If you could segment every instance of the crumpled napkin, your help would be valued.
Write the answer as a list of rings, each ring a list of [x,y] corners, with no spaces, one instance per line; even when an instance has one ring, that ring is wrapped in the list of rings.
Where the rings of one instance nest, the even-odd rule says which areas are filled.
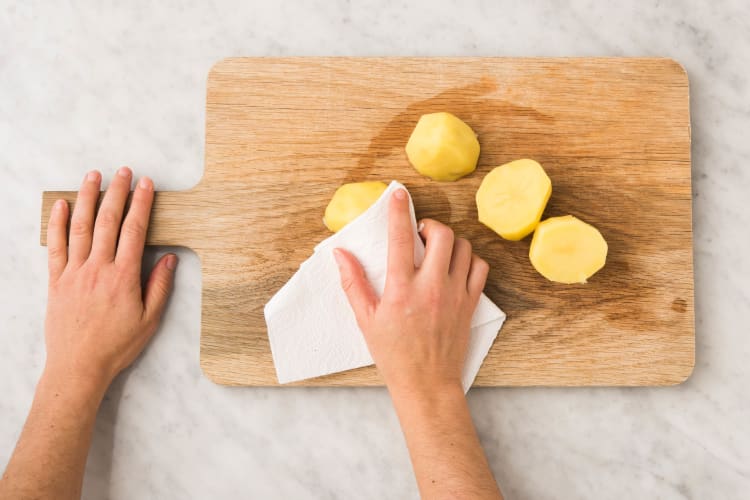
[[[332,249],[339,247],[351,252],[362,265],[377,294],[381,295],[384,289],[387,265],[388,227],[388,201],[394,190],[405,187],[394,180],[376,202],[341,230],[317,245],[312,256],[302,263],[299,269],[265,306],[264,310],[274,363],[279,383],[287,383],[371,365],[373,361],[345,294],[341,287],[339,273]],[[506,317],[504,313],[483,294],[472,318],[470,341],[462,378],[464,392],[468,391]],[[410,199],[410,206],[415,246],[415,264],[420,265],[424,257],[424,245],[417,231],[413,205]]]

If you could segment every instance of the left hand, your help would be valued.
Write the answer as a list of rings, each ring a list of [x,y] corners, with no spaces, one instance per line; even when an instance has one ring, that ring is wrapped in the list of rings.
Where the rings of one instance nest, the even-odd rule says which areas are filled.
[[[118,170],[105,195],[97,214],[96,209],[102,175],[96,171],[89,172],[82,183],[70,223],[70,242],[66,234],[69,208],[65,200],[58,200],[52,210],[48,226],[49,292],[45,331],[47,354],[45,372],[55,378],[63,378],[104,391],[116,375],[136,359],[156,330],[172,287],[177,258],[174,254],[165,255],[155,265],[144,288],[141,283],[141,264],[154,192],[152,181],[148,177],[141,178],[134,192],[131,205],[126,216],[124,211],[132,180],[131,170],[125,167]]]

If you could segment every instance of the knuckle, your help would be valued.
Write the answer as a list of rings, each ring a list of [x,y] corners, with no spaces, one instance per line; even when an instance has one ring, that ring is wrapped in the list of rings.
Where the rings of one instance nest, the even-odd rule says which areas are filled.
[[[382,298],[382,303],[386,304],[388,308],[401,311],[404,311],[408,309],[408,298],[406,294],[399,290],[391,290],[385,293]]]
[[[118,283],[129,283],[131,280],[134,273],[134,268],[130,265],[121,265],[117,262],[114,267],[115,271],[115,276]]]
[[[487,261],[486,261],[480,257],[477,257],[476,264],[478,270],[485,273],[488,272],[490,267]]]
[[[389,272],[386,278],[385,289],[392,295],[398,297],[405,295],[410,288],[410,280],[405,276],[399,273],[393,272]]]
[[[154,284],[155,290],[157,291],[157,295],[161,297],[166,297],[169,293],[169,286],[164,280],[160,280],[155,283]]]
[[[392,235],[391,239],[392,243],[398,246],[406,246],[411,243],[412,239],[412,233],[405,231],[397,231]]]
[[[87,221],[80,218],[75,218],[71,220],[70,231],[72,236],[79,237],[86,236],[92,233],[92,229],[91,224]]]
[[[101,281],[99,273],[97,269],[87,265],[81,268],[79,285],[80,284],[83,290],[88,291],[92,291],[98,288]]]
[[[470,256],[473,249],[472,245],[467,239],[463,238],[460,238],[456,240],[456,242],[457,248],[467,252]]]
[[[113,211],[109,210],[102,210],[98,215],[96,220],[97,226],[107,229],[111,229],[116,227],[118,220],[117,216]]]
[[[386,276],[386,283],[382,294],[384,299],[387,299],[392,302],[406,302],[413,295],[413,287],[411,282],[402,276],[393,273],[391,273]]]
[[[341,278],[341,283],[343,290],[347,293],[353,291],[355,285],[354,284],[354,279],[350,276],[346,276]]]
[[[432,287],[425,292],[424,299],[428,306],[430,310],[435,310],[439,309],[443,302],[443,294],[441,289],[436,287]]]
[[[134,220],[129,220],[123,225],[122,230],[123,236],[131,238],[142,238],[146,234],[147,228],[142,222]]]
[[[454,236],[453,230],[447,226],[442,224],[438,224],[434,229],[435,237],[442,240],[453,240]]]
[[[55,246],[48,246],[48,255],[50,259],[55,260],[60,258],[64,256],[64,254],[63,247]]]

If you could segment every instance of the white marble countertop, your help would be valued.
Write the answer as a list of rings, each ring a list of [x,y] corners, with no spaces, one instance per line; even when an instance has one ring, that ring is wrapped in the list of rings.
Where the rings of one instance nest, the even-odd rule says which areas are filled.
[[[692,108],[697,359],[694,375],[681,386],[665,388],[475,389],[468,396],[489,460],[508,498],[723,498],[746,498],[750,489],[750,234],[750,218],[744,201],[750,192],[750,24],[750,7],[745,1],[707,2],[603,2],[449,2],[182,2],[170,8],[148,1],[121,2],[116,9],[93,2],[2,2],[0,15],[0,229],[4,235],[0,253],[0,464],[5,464],[25,418],[44,359],[43,320],[46,295],[46,256],[38,243],[40,191],[53,188],[75,189],[86,170],[99,167],[108,178],[119,165],[132,165],[137,175],[151,175],[160,189],[183,189],[197,183],[203,168],[205,75],[213,62],[230,55],[428,55],[669,56],[681,61],[690,75]],[[412,498],[416,490],[402,436],[384,389],[224,388],[203,378],[198,364],[201,279],[198,258],[181,250],[176,289],[159,334],[136,365],[111,388],[99,416],[85,482],[84,498]]]

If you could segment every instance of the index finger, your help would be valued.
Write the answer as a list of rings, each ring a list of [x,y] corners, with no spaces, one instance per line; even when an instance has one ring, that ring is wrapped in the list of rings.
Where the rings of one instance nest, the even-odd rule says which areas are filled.
[[[389,202],[388,231],[388,277],[399,277],[404,278],[412,276],[415,270],[414,255],[414,240],[408,194],[404,189],[398,189],[393,193]]]
[[[120,238],[115,258],[115,263],[124,266],[132,266],[140,275],[141,264],[154,194],[152,181],[147,177],[142,177],[138,183],[133,195],[131,204],[124,221],[120,233]]]

